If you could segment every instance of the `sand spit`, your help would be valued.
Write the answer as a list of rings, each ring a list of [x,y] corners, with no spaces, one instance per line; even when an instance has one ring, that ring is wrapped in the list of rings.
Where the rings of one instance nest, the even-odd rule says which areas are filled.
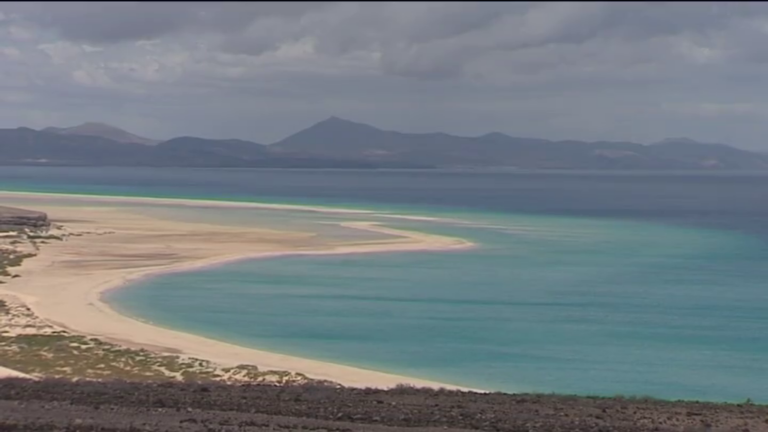
[[[282,210],[307,211],[325,213],[354,214],[376,214],[377,212],[365,210],[337,208],[317,206],[247,202],[222,201],[201,199],[159,198],[150,197],[108,196],[77,194],[42,193],[32,192],[22,192],[0,191],[0,197],[32,199],[38,199],[44,202],[53,199],[65,199],[71,202],[111,203],[126,204],[167,204],[200,207],[243,208],[250,208]]]
[[[333,381],[348,386],[388,388],[402,383],[416,386],[456,388],[450,385],[252,349],[160,327],[119,314],[100,300],[101,294],[136,280],[161,273],[193,270],[239,260],[290,255],[307,255],[420,251],[446,251],[473,247],[472,243],[459,239],[393,229],[366,221],[344,223],[346,227],[391,235],[391,239],[349,243],[320,242],[313,233],[281,231],[163,220],[103,205],[108,202],[149,204],[157,203],[199,205],[201,201],[103,197],[74,197],[74,202],[47,204],[46,198],[64,196],[53,194],[26,194],[1,192],[0,196],[41,199],[33,209],[46,212],[55,224],[60,223],[62,241],[51,241],[42,246],[37,257],[27,260],[14,272],[19,276],[0,286],[0,290],[22,299],[36,315],[53,325],[71,332],[134,348],[144,348],[161,353],[178,354],[204,359],[226,366],[249,364],[265,369],[294,371],[316,379]],[[228,207],[296,208],[288,206],[212,202],[212,205]],[[88,201],[99,201],[99,206],[88,205]],[[313,211],[330,211],[309,207]]]

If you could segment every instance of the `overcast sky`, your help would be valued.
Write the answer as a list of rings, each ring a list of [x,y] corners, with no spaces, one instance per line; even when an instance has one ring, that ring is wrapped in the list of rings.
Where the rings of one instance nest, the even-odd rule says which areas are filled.
[[[476,135],[497,131],[517,136],[560,139],[656,141],[681,136],[768,151],[768,3],[438,3],[335,3],[331,2],[253,3],[120,3],[0,3],[0,127],[70,126],[87,121],[103,121],[158,140],[186,134],[214,138],[242,138],[268,144],[332,115],[392,130]]]

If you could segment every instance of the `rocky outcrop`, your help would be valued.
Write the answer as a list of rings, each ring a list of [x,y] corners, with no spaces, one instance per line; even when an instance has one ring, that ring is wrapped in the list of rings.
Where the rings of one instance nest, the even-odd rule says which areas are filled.
[[[0,206],[0,231],[6,230],[33,229],[37,230],[41,229],[45,229],[50,226],[50,222],[46,213],[36,211]]]

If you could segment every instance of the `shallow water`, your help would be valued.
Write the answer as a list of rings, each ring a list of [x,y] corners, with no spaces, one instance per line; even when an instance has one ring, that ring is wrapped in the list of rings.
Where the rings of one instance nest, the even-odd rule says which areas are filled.
[[[322,203],[455,219],[458,223],[388,219],[388,226],[463,237],[479,243],[479,249],[468,251],[282,258],[238,263],[199,272],[167,275],[109,294],[108,301],[122,311],[164,325],[268,350],[491,390],[643,395],[671,398],[768,401],[768,289],[768,244],[766,235],[768,178],[760,176],[643,176],[572,174],[488,174],[439,173],[431,176],[408,173],[373,173],[261,172],[252,176],[275,179],[272,193],[286,198],[265,200],[260,189],[249,193],[252,200]],[[87,177],[103,179],[97,193],[127,193],[139,195],[249,199],[242,185],[243,172],[206,171],[221,193],[200,192],[201,172],[180,171],[153,178],[151,173],[126,170],[115,176],[96,171],[58,173],[21,170],[0,178],[0,189],[44,190],[49,183],[62,192],[78,192]],[[290,223],[307,228],[318,218],[325,222],[376,219],[370,215],[310,215],[306,220],[294,213]],[[250,223],[253,212],[216,208],[216,214],[234,224]],[[325,189],[346,191],[346,197],[318,198],[319,182]],[[215,214],[190,209],[186,217],[208,219]],[[132,176],[153,184],[151,188],[129,183]],[[301,184],[306,188],[307,198],[292,195]],[[285,212],[268,223],[286,223]],[[430,201],[417,203],[414,197],[430,195]]]

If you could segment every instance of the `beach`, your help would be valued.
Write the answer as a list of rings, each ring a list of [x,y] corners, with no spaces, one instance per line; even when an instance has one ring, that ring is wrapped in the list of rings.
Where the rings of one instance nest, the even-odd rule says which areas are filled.
[[[301,373],[315,379],[334,381],[345,386],[386,388],[402,384],[414,386],[456,388],[445,384],[257,350],[160,327],[119,314],[100,299],[103,293],[150,276],[171,272],[194,270],[240,260],[300,254],[305,255],[392,252],[443,251],[473,247],[472,243],[460,239],[393,229],[364,220],[366,211],[344,210],[248,203],[140,198],[71,196],[8,192],[0,192],[0,197],[10,201],[22,199],[26,208],[47,213],[54,227],[51,232],[64,237],[63,241],[50,241],[42,245],[37,256],[26,260],[15,272],[19,276],[0,286],[0,292],[20,298],[35,314],[48,323],[76,334],[94,337],[123,346],[204,359],[226,366],[249,364],[263,369],[282,370]],[[388,235],[388,239],[350,242],[334,242],[318,239],[315,233],[220,225],[155,218],[121,207],[110,207],[108,203],[167,204],[194,206],[251,207],[359,214],[361,220],[340,224],[346,227]]]
[[[0,379],[7,378],[27,378],[27,379],[31,378],[29,375],[10,369],[3,367],[0,366]]]

